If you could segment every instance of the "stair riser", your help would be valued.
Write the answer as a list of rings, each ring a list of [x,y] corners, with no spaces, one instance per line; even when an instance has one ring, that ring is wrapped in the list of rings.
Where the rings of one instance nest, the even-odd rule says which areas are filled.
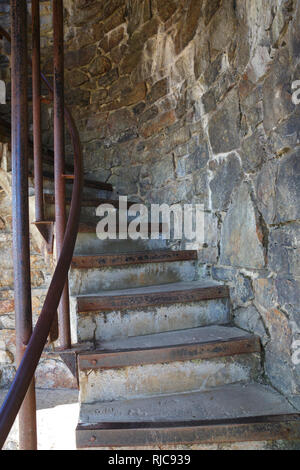
[[[111,446],[107,447],[108,443],[107,434],[106,430],[100,433],[94,431],[87,433],[84,431],[77,431],[77,448],[83,451],[86,450],[110,450],[108,451],[117,450],[144,451],[146,450],[171,452],[174,451],[225,451],[246,451],[295,450],[300,450],[299,441],[279,440],[274,440],[274,432],[272,428],[268,434],[265,431],[264,440],[260,441],[250,441],[251,438],[257,439],[257,431],[255,437],[253,437],[254,433],[249,430],[247,437],[249,440],[245,442],[221,442],[222,437],[217,443],[205,444],[205,437],[203,444],[199,444],[199,434],[195,432],[194,440],[195,442],[189,445],[185,444],[175,444],[169,445],[165,444],[159,432],[153,433],[155,444],[151,443],[153,440],[148,440],[149,444],[144,446],[140,445],[129,445],[124,443],[124,446],[118,445],[116,441],[120,438],[116,437],[114,432],[111,432],[109,437]],[[97,442],[107,442],[101,447],[93,444],[90,439],[94,440],[95,436]],[[224,428],[224,441],[226,438],[227,430]],[[297,437],[298,429],[294,434],[295,440]],[[140,436],[136,441],[141,440]],[[284,435],[284,427],[282,431]]]
[[[77,314],[77,307],[76,298],[73,297],[71,301],[72,331],[75,343],[94,340],[99,341],[107,340],[118,337],[128,337],[168,331],[185,329],[216,324],[222,325],[230,322],[230,308],[228,299],[222,299],[180,304],[168,305],[156,307],[149,307],[142,309],[107,312],[94,312],[83,314]]]
[[[148,250],[153,250],[164,249],[168,246],[166,240],[139,240],[135,241],[131,240],[109,240],[103,241],[98,238],[96,234],[96,225],[94,233],[78,233],[75,249],[75,254],[88,255],[98,254],[102,253],[127,252],[132,252]]]
[[[70,273],[69,280],[71,295],[91,294],[99,292],[100,290],[113,289],[133,288],[137,286],[155,285],[180,281],[194,281],[196,275],[195,262],[191,261],[185,261],[185,262],[153,263],[138,265],[132,265],[121,267],[86,269],[72,269]]]
[[[253,353],[207,360],[198,360],[168,363],[164,364],[151,364],[140,366],[133,366],[116,369],[109,369],[81,371],[79,376],[80,386],[80,402],[85,403],[132,399],[162,394],[177,393],[192,391],[203,391],[228,384],[251,381],[256,379],[261,375],[260,354]]]

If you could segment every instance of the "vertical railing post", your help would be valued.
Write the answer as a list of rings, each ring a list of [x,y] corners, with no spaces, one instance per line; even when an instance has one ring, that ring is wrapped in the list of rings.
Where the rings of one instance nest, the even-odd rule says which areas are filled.
[[[32,78],[33,100],[33,130],[34,152],[34,175],[35,197],[35,218],[36,222],[44,221],[43,192],[43,175],[42,152],[41,125],[41,90],[40,67],[40,19],[39,0],[32,0]]]
[[[56,236],[56,250],[58,259],[61,252],[62,248],[66,224],[65,183],[64,175],[65,173],[65,152],[64,129],[64,37],[63,14],[63,0],[53,0],[53,20],[54,42],[54,155],[55,163],[54,167],[55,181],[55,214]],[[70,322],[69,303],[69,288],[67,282],[64,289],[59,307],[59,329],[60,347],[68,350],[71,346]]]
[[[12,83],[12,201],[13,235],[14,286],[16,326],[16,336],[17,364],[21,362],[32,332],[31,278],[30,273],[29,215],[28,194],[28,104],[27,94],[28,76],[27,35],[27,0],[11,0],[11,19],[12,41],[11,67]],[[34,382],[32,382],[19,413],[19,427],[20,449],[35,450],[37,446],[36,429],[36,410]]]

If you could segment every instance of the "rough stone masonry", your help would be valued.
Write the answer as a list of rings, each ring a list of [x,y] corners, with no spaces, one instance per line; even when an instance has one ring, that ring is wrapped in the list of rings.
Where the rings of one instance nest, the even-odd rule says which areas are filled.
[[[145,203],[204,203],[206,214],[206,238],[204,246],[199,246],[199,276],[211,276],[230,285],[235,324],[260,336],[263,342],[265,378],[300,408],[300,367],[295,360],[300,331],[300,108],[292,102],[292,82],[300,79],[300,6],[297,0],[86,0],[65,0],[65,40],[66,98],[80,131],[85,159],[85,172],[89,177],[112,183],[119,193]],[[50,1],[41,1],[44,69],[50,76],[52,65],[51,22]],[[44,144],[51,145],[51,110],[45,108],[43,118]],[[0,78],[9,82],[7,68],[7,46],[1,45]],[[8,12],[1,3],[2,20]],[[183,241],[182,248],[188,248],[189,244]]]

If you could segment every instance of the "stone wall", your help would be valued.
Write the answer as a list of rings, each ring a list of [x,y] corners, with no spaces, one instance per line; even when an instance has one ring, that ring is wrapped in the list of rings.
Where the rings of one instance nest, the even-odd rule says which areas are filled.
[[[296,341],[300,339],[299,249],[300,231],[300,176],[299,157],[300,107],[292,104],[292,81],[300,78],[300,5],[295,0],[93,0],[65,0],[66,99],[78,124],[83,145],[86,172],[90,177],[111,182],[119,192],[146,203],[203,203],[206,211],[206,243],[199,248],[199,274],[227,282],[231,287],[232,305],[235,324],[261,336],[264,346],[264,361],[266,379],[300,406],[300,366],[295,366]],[[52,52],[50,2],[42,2],[43,20],[42,42],[45,70],[50,76]],[[44,109],[44,143],[51,145],[50,133],[51,109]]]

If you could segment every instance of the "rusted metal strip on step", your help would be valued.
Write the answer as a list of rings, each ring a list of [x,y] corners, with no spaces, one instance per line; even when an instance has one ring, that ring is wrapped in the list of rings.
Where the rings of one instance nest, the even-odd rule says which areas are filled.
[[[164,291],[160,292],[141,293],[137,293],[130,295],[89,296],[77,297],[78,313],[97,311],[110,311],[127,309],[131,309],[177,303],[190,303],[200,301],[216,299],[228,298],[229,294],[229,290],[227,286],[212,286],[214,287],[209,287],[172,291],[168,292]]]
[[[90,256],[76,256],[73,258],[72,267],[76,269],[88,269],[105,267],[109,267],[129,265],[152,263],[169,262],[197,260],[197,251],[193,250],[180,251],[164,250],[158,250],[154,251],[148,251],[131,253],[109,254]]]
[[[242,354],[258,353],[261,351],[260,340],[257,336],[250,335],[246,337],[236,338],[225,340],[218,340],[211,342],[180,345],[175,345],[163,347],[158,347],[146,349],[138,349],[115,351],[102,351],[86,354],[80,354],[78,358],[80,370],[87,370],[111,368],[117,368],[142,365],[148,364],[165,363],[198,359],[207,359],[237,355]]]
[[[300,438],[300,414],[287,415],[265,416],[213,421],[167,422],[157,423],[153,422],[139,423],[101,423],[89,426],[81,424],[77,426],[76,432],[77,448],[118,447],[131,447],[161,445],[177,445],[226,443],[260,441],[291,440],[296,440]]]

